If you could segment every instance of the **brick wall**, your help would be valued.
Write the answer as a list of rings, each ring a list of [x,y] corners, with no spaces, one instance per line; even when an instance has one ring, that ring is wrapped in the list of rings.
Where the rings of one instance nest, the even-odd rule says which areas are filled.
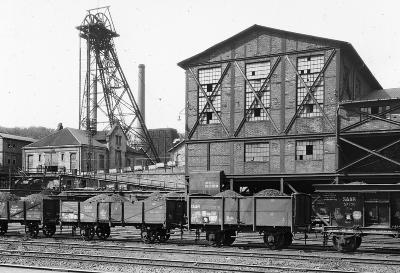
[[[335,131],[337,96],[337,54],[332,60],[324,74],[324,110],[333,127],[331,127],[324,116],[309,118],[298,118],[284,140],[278,138],[289,123],[296,111],[296,84],[297,76],[295,70],[283,55],[271,79],[271,88],[270,113],[273,121],[278,129],[278,133],[274,128],[271,121],[246,121],[236,138],[233,134],[243,118],[245,110],[245,81],[239,70],[233,62],[222,83],[221,90],[221,120],[228,130],[228,136],[220,124],[200,124],[189,141],[187,147],[187,172],[202,170],[224,170],[226,174],[233,174],[240,175],[247,174],[294,173],[298,172],[309,173],[333,172],[336,166],[335,143],[334,135]],[[331,51],[326,48],[326,44],[312,40],[295,40],[283,37],[279,37],[260,32],[256,32],[239,39],[234,43],[221,48],[206,56],[202,56],[196,61],[202,65],[190,67],[197,77],[199,69],[221,66],[222,72],[227,65],[226,60],[234,58],[245,58],[237,61],[238,66],[245,72],[245,63],[269,60],[272,66],[279,57],[275,56],[257,59],[258,56],[296,51],[298,53],[288,55],[290,62],[296,66],[298,57],[309,56],[323,54],[326,62]],[[295,160],[295,140],[306,134],[318,134],[324,144],[322,160],[300,162]],[[187,88],[186,92],[187,102],[186,136],[197,120],[198,87],[191,73],[187,69],[186,74]],[[244,162],[244,143],[256,139],[270,143],[270,156],[268,162]],[[312,54],[303,50],[315,50]],[[220,61],[220,63],[206,64],[214,61]]]

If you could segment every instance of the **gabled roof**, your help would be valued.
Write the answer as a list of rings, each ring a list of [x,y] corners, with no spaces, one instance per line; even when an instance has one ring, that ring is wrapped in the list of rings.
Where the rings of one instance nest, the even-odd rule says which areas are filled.
[[[3,138],[15,140],[29,142],[34,142],[38,140],[32,138],[19,136],[10,134],[2,133],[0,133],[0,137]]]
[[[54,147],[64,146],[69,145],[77,146],[84,145],[88,145],[89,143],[88,137],[86,131],[70,128],[64,128],[64,129],[57,131],[52,134],[24,147],[29,148]],[[93,147],[106,147],[106,145],[102,144],[93,138]]]
[[[283,37],[296,39],[301,40],[313,40],[321,43],[326,44],[332,47],[337,47],[342,49],[353,57],[362,64],[362,68],[368,76],[376,89],[382,89],[382,87],[370,71],[356,51],[353,46],[349,43],[344,41],[331,39],[322,37],[304,34],[282,30],[263,26],[256,24],[244,30],[229,38],[224,40],[197,54],[178,63],[178,67],[179,66],[184,69],[192,64],[198,58],[206,55],[228,44],[231,44],[243,37],[257,31],[263,31],[279,37]]]

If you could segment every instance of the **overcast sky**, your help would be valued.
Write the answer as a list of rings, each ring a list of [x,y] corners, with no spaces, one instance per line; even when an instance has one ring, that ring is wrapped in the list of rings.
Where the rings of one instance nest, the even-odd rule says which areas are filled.
[[[10,127],[44,126],[54,128],[59,121],[68,127],[78,128],[78,90],[79,44],[78,31],[74,28],[81,23],[88,9],[109,5],[116,30],[120,35],[115,42],[119,59],[132,90],[137,91],[137,68],[140,63],[146,64],[146,120],[148,128],[173,127],[183,132],[184,120],[178,121],[179,112],[184,108],[185,79],[183,70],[175,64],[180,61],[198,53],[254,24],[351,42],[369,68],[384,88],[400,87],[400,64],[399,1],[284,1],[250,1],[215,0],[189,1],[99,1],[61,1],[37,0],[27,1],[7,0],[1,1],[0,32],[0,73],[1,77],[0,94],[0,125]]]

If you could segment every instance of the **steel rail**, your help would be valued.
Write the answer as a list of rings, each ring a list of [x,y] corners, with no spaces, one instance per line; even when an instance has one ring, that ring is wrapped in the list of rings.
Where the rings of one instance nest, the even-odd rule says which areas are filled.
[[[67,247],[91,250],[104,250],[104,249],[117,251],[138,252],[170,253],[176,254],[203,255],[216,255],[216,254],[229,257],[254,258],[260,258],[283,259],[307,261],[308,260],[326,258],[318,255],[304,254],[299,256],[298,253],[291,254],[289,253],[280,253],[276,252],[268,253],[251,252],[247,251],[223,250],[219,249],[211,250],[203,250],[178,248],[180,249],[172,248],[157,248],[145,246],[130,246],[108,245],[83,245],[80,243],[66,243],[48,242],[44,243],[31,241],[32,242],[23,242],[17,241],[23,245],[31,245],[47,247],[51,246],[54,247]],[[330,257],[353,263],[366,264],[381,264],[385,263],[387,265],[400,265],[400,259],[374,258],[347,256],[345,257],[341,256]],[[331,253],[338,253],[336,250]]]
[[[0,268],[12,268],[16,269],[33,270],[49,271],[56,272],[61,272],[80,273],[107,273],[109,272],[103,271],[88,270],[82,269],[63,268],[57,267],[38,266],[28,265],[12,264],[0,263]]]
[[[227,263],[208,262],[180,260],[153,258],[119,257],[121,256],[109,256],[80,254],[31,251],[25,251],[22,253],[18,250],[2,250],[1,253],[2,257],[17,257],[27,259],[31,258],[40,259],[45,259],[47,262],[52,259],[56,260],[84,262],[90,262],[125,265],[139,265],[151,267],[170,267],[175,268],[203,270],[222,272],[242,272],[246,273],[261,272],[266,272],[266,270],[282,270],[289,271],[312,272],[352,273],[360,273],[362,271],[329,269],[312,268],[271,265],[255,265],[249,264]],[[363,273],[367,273],[364,270]]]

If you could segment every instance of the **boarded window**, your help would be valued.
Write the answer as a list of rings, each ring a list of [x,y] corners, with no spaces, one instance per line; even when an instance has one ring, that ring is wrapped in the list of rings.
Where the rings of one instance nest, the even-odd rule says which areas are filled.
[[[267,62],[262,62],[246,64],[246,76],[251,86],[246,83],[246,110],[251,109],[249,113],[246,118],[250,121],[263,120],[268,120],[268,116],[259,102],[255,98],[255,97],[252,87],[256,93],[259,94],[260,100],[264,106],[268,110],[270,107],[270,85],[262,86],[270,72],[270,61]]]
[[[221,108],[221,91],[219,90],[212,96],[211,96],[213,92],[216,87],[218,82],[221,77],[221,67],[216,67],[218,68],[200,69],[198,72],[199,81],[202,88],[206,93],[208,98],[211,102],[217,113],[220,114]],[[205,107],[204,114],[200,118],[200,123],[205,124],[220,123],[209,104],[207,104],[207,100],[203,93],[199,87],[198,92],[198,114],[200,114]]]
[[[318,55],[314,56],[302,57],[297,59],[297,68],[301,78],[297,78],[297,107],[299,106],[307,95],[307,91],[306,86],[302,83],[304,82],[310,90],[314,83],[314,82],[322,69],[324,65],[324,55]],[[300,112],[300,117],[310,117],[321,116],[322,114],[320,110],[312,98],[309,95]],[[323,109],[324,97],[324,79],[322,75],[316,83],[312,93],[315,99]]]
[[[247,143],[249,144],[245,144],[245,162],[268,162],[269,160],[269,143]]]

